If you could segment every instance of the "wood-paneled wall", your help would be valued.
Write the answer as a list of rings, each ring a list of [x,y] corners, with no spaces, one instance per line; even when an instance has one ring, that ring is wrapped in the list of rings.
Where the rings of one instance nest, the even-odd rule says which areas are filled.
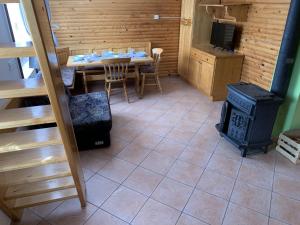
[[[250,9],[249,9],[247,22],[239,24],[243,27],[240,45],[237,50],[245,55],[242,73],[242,81],[254,83],[264,88],[269,89],[271,85],[274,71],[280,47],[290,4],[290,0],[222,0],[222,2],[238,2],[251,3]]]
[[[181,11],[181,0],[88,0],[50,0],[50,4],[52,13],[52,23],[59,25],[59,29],[55,32],[59,42],[60,46],[77,46],[81,44],[98,44],[105,43],[151,41],[153,47],[160,47],[165,50],[162,58],[161,69],[161,73],[165,75],[171,73],[177,73],[178,49],[180,23],[178,18],[168,19],[162,19],[158,21],[153,19],[154,14],[158,14],[162,17],[180,17]]]
[[[80,44],[100,44],[106,42],[152,41],[153,47],[161,47],[165,49],[164,55],[161,67],[162,74],[177,73],[179,30],[179,19],[162,19],[158,21],[153,20],[153,15],[158,14],[164,17],[179,17],[181,13],[181,0],[98,0],[50,0],[52,12],[52,23],[58,24],[60,28],[56,32],[60,45],[65,46],[76,46]],[[242,81],[251,82],[259,85],[269,90],[271,84],[288,12],[290,0],[223,0],[221,2],[252,3],[248,15],[248,21],[240,24],[243,28],[240,45],[237,50],[245,55],[242,76]]]

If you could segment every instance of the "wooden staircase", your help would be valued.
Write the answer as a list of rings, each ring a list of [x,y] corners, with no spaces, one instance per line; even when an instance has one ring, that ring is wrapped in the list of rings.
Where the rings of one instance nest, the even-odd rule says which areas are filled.
[[[44,79],[22,79],[15,81],[0,81],[0,99],[14,99],[35,96],[48,96],[50,101],[51,105],[6,109],[0,111],[0,207],[12,220],[19,220],[22,215],[22,210],[25,208],[57,201],[78,197],[83,207],[85,206],[85,186],[82,172],[79,161],[79,155],[75,139],[68,107],[68,102],[61,77],[57,58],[45,5],[44,0],[0,0],[0,4],[11,3],[18,3],[23,5],[32,38],[32,43],[18,43],[0,44],[0,58],[13,58],[34,56],[38,58]],[[55,127],[26,130],[27,126],[49,124],[56,123]]]

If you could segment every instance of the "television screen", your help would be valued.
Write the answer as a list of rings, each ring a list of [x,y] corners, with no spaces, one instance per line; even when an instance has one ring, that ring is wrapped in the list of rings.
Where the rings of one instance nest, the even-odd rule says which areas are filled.
[[[213,22],[212,29],[211,39],[210,43],[216,47],[219,47],[228,50],[234,50],[234,45],[235,27],[236,29],[235,25],[231,24],[223,23]]]

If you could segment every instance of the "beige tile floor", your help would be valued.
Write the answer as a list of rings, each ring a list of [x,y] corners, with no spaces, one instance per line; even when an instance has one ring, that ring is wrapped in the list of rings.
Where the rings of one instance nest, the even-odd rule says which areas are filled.
[[[140,100],[134,96],[134,91],[130,90],[131,104],[127,104],[118,93],[112,96],[111,103],[113,117],[112,146],[107,149],[88,151],[81,153],[87,188],[87,208],[81,209],[77,199],[60,202],[33,208],[26,210],[21,225],[126,225],[202,225],[209,224],[216,225],[220,224],[233,225],[300,225],[300,167],[292,164],[280,155],[273,151],[266,154],[257,154],[242,160],[238,151],[219,136],[214,127],[219,118],[221,103],[213,103],[199,92],[178,78],[172,77],[162,79],[164,92],[162,96],[155,91],[146,92],[144,99]]]

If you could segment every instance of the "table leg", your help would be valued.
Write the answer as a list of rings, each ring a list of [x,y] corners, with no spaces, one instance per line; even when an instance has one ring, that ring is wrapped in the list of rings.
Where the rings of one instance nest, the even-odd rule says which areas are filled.
[[[135,86],[136,84],[136,91],[139,97],[140,95],[140,78],[139,69],[139,65],[136,64],[135,66],[136,80],[135,84],[136,82]]]
[[[87,83],[86,74],[87,73],[83,72],[83,79],[84,83],[85,93],[88,93]]]

